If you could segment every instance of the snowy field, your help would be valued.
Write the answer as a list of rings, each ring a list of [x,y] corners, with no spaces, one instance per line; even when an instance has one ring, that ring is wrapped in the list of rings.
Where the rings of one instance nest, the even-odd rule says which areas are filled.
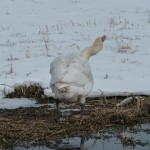
[[[3,98],[3,91],[7,86],[1,84],[6,84],[13,87],[16,84],[22,84],[25,82],[32,81],[40,83],[46,90],[46,92],[52,92],[49,88],[50,76],[49,71],[51,62],[55,57],[72,53],[78,53],[86,47],[90,46],[97,37],[105,34],[107,37],[102,51],[98,55],[94,56],[90,59],[90,63],[94,78],[94,85],[93,92],[99,92],[99,90],[106,92],[142,92],[150,95],[150,0],[0,0],[0,85],[0,107],[4,109],[5,102]]]

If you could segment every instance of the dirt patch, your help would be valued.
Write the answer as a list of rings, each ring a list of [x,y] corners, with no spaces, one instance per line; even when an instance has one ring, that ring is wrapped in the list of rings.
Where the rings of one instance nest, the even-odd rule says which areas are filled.
[[[81,136],[88,137],[94,133],[102,129],[118,125],[133,125],[133,124],[145,121],[146,119],[150,119],[150,98],[148,97],[144,100],[140,101],[134,101],[128,105],[123,107],[117,107],[116,105],[119,101],[115,99],[110,99],[104,98],[100,100],[94,100],[86,102],[86,108],[83,112],[82,116],[78,115],[72,115],[65,117],[63,121],[56,121],[56,115],[55,111],[47,106],[42,107],[38,108],[20,108],[12,110],[0,109],[0,148],[9,148],[17,144],[21,141],[32,141],[32,144],[47,145],[52,140],[56,138],[60,138],[77,136]],[[75,107],[76,108],[80,107],[77,104]]]

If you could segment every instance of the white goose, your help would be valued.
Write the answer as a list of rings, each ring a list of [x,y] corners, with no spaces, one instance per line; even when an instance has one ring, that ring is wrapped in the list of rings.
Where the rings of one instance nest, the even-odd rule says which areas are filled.
[[[84,49],[81,53],[82,54],[71,54],[66,56],[62,56],[55,58],[55,60],[51,63],[50,67],[50,71],[51,77],[50,86],[54,95],[56,99],[61,101],[65,101],[71,103],[79,101],[81,104],[81,108],[83,111],[85,100],[90,91],[92,90],[94,81],[93,82],[93,77],[88,60],[91,56],[95,55],[102,49],[104,40],[107,39],[105,35],[101,37],[99,37],[94,41],[93,45],[89,47]],[[56,102],[57,108],[57,112],[58,110],[58,101]]]

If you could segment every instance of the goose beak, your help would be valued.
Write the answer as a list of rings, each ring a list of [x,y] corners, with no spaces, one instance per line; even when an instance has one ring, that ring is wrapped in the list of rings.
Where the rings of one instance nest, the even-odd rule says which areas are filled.
[[[106,38],[106,35],[104,35],[101,37],[102,41],[103,42],[104,42]]]

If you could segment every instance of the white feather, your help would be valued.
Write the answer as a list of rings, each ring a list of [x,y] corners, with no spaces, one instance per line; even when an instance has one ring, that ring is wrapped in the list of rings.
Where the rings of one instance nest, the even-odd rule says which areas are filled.
[[[52,62],[50,66],[51,80],[50,85],[52,89],[52,90],[55,94],[55,97],[59,99],[65,99],[67,100],[73,98],[72,101],[78,97],[85,96],[90,92],[93,86],[93,78],[91,70],[87,59],[84,58],[79,55],[73,54],[70,55],[62,57],[58,57]],[[65,88],[63,87],[68,87],[68,92],[61,93],[60,90],[61,88]]]
[[[81,103],[84,103],[85,102],[85,98],[89,93],[92,90],[94,81],[93,82],[93,77],[88,60],[91,56],[96,54],[97,53],[101,50],[103,45],[102,38],[97,38],[91,47],[84,49],[81,55],[73,54],[67,55],[69,56],[58,57],[51,63],[50,68],[51,79],[50,84],[51,89],[55,96],[55,98],[62,100],[65,100],[69,102],[75,102],[79,99]]]

